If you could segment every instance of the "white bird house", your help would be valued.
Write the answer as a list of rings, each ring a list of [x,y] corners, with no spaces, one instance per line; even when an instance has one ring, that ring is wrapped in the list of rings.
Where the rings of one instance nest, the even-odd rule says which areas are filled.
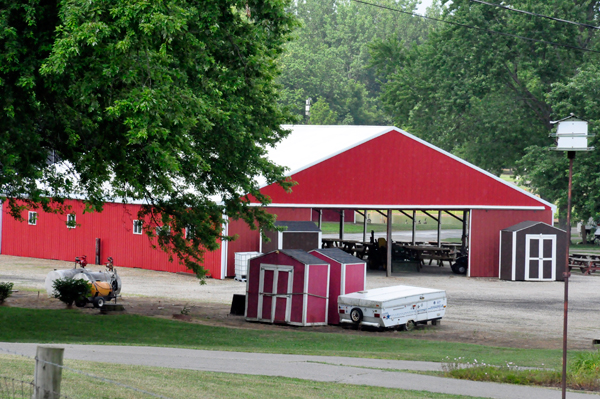
[[[588,147],[588,138],[593,136],[588,134],[588,122],[578,119],[572,115],[559,121],[550,122],[553,124],[558,124],[556,133],[550,135],[557,138],[557,146],[551,149],[559,151],[589,151],[593,150],[593,147]]]

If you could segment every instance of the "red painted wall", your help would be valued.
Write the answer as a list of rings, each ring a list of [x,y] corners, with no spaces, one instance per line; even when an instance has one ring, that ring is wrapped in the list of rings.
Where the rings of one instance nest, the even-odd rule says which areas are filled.
[[[340,219],[340,215],[339,210],[327,209],[322,209],[322,222],[335,222],[339,223]],[[347,223],[355,223],[355,215],[354,210],[345,209],[344,212],[344,221]],[[318,209],[313,209],[312,216],[312,221],[318,224],[319,216]]]
[[[23,212],[24,222],[18,222],[9,215],[4,206],[2,210],[2,254],[71,261],[77,256],[86,255],[91,264],[95,259],[95,238],[101,238],[101,262],[105,263],[108,256],[112,256],[116,266],[139,268],[172,272],[189,272],[184,266],[179,264],[176,259],[169,263],[168,255],[159,249],[152,249],[150,239],[144,234],[133,234],[133,223],[141,206],[110,203],[105,204],[103,213],[83,213],[84,206],[81,201],[67,201],[76,215],[77,228],[71,229],[67,228],[66,223],[67,215],[48,214],[38,209],[38,225],[28,225],[27,220],[27,211]],[[204,265],[215,278],[221,278],[221,250],[205,253]]]
[[[330,266],[329,273],[329,291],[328,312],[327,323],[335,325],[340,324],[339,320],[338,305],[338,298],[342,290],[341,284],[342,276],[342,264],[327,256],[317,251],[309,251],[310,254],[324,261],[328,262]],[[360,291],[365,289],[365,262],[358,264],[347,264],[345,267],[345,281],[344,294]]]
[[[327,308],[328,300],[324,298],[332,299],[329,295],[329,287],[327,283],[329,271],[329,265],[310,265],[308,268],[308,293],[313,295],[308,295],[307,299],[306,320],[307,323],[327,323],[328,315]]]
[[[524,221],[540,221],[552,225],[552,215],[551,210],[536,211],[492,210],[473,210],[471,217],[470,242],[469,254],[470,258],[470,277],[499,277],[499,239],[501,230]]]
[[[271,197],[274,204],[330,204],[334,205],[341,204],[407,206],[463,205],[502,206],[544,206],[539,201],[469,166],[407,136],[394,130],[301,171],[290,177],[299,183],[292,188],[292,193],[286,193],[280,186],[273,184],[261,189],[262,193]]]

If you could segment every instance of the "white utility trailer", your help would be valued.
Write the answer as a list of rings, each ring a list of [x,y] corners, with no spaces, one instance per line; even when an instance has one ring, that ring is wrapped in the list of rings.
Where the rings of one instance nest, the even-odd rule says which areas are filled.
[[[417,324],[426,324],[430,320],[434,326],[444,316],[447,303],[446,292],[442,290],[401,285],[367,290],[338,296],[338,311],[340,318],[340,323],[351,323],[377,327],[397,327],[410,330]]]

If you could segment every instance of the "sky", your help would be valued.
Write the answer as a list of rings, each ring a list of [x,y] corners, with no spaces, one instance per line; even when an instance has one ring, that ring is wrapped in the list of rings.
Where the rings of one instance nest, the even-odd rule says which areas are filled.
[[[433,0],[421,0],[421,4],[418,6],[417,11],[418,14],[425,14],[426,8],[430,6],[432,4]]]

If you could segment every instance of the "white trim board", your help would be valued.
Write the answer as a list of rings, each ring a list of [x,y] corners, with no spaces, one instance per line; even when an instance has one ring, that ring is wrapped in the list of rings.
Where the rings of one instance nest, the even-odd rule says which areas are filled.
[[[381,209],[404,210],[469,210],[473,209],[480,210],[545,210],[545,206],[501,206],[479,205],[417,205],[411,204],[401,205],[379,204],[313,204],[291,203],[272,203],[265,206],[267,208],[311,208],[334,209],[340,208],[351,209],[383,210]],[[264,206],[259,203],[252,203],[248,206]]]

